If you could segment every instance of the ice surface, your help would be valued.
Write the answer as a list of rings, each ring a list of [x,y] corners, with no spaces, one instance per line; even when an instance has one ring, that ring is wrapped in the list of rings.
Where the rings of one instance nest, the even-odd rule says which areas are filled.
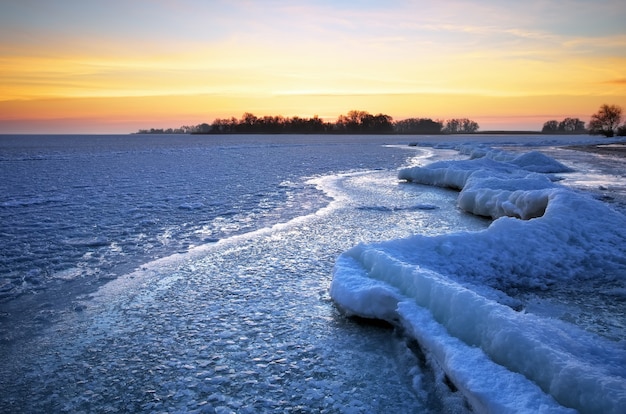
[[[435,358],[459,388],[465,390],[476,410],[491,412],[558,412],[567,407],[583,412],[619,413],[626,405],[626,351],[622,342],[614,342],[573,324],[524,311],[523,295],[533,291],[560,293],[566,291],[583,297],[600,286],[623,289],[626,276],[626,216],[588,195],[576,192],[553,182],[554,177],[539,173],[565,173],[571,169],[536,152],[521,155],[477,147],[475,151],[466,146],[463,150],[471,160],[437,162],[426,166],[401,169],[398,178],[412,182],[461,189],[457,204],[465,211],[497,219],[486,230],[433,236],[418,236],[372,244],[360,244],[344,253],[337,260],[330,292],[333,299],[345,312],[371,318],[384,319],[404,326]]]
[[[380,142],[361,137],[357,146],[348,138],[312,137],[305,142],[298,136],[231,137],[173,136],[60,136],[0,136],[0,302],[12,301],[18,297],[45,292],[60,279],[66,280],[70,269],[78,270],[75,280],[105,281],[125,273],[146,262],[205,243],[252,231],[314,211],[329,202],[320,191],[304,182],[303,177],[362,168],[396,168],[395,157],[408,152],[397,148],[381,151]]]
[[[463,235],[478,234],[492,221],[459,210],[454,190],[398,181],[394,170],[400,165],[417,166],[439,157],[468,158],[457,151],[379,144],[404,137],[307,136],[305,144],[299,136],[165,137],[56,137],[50,140],[16,139],[15,149],[1,149],[0,216],[3,226],[0,289],[0,412],[337,412],[468,413],[467,402],[481,410],[515,408],[533,412],[567,412],[526,375],[496,363],[477,345],[469,346],[461,338],[481,337],[472,327],[453,319],[467,310],[470,318],[492,309],[491,320],[502,317],[502,326],[517,327],[509,318],[521,318],[522,326],[533,325],[527,343],[549,331],[559,333],[540,356],[560,347],[575,369],[577,360],[584,374],[587,361],[603,360],[591,372],[607,371],[607,380],[625,364],[606,360],[622,336],[624,286],[618,273],[611,284],[606,283],[610,275],[554,283],[533,289],[496,278],[454,278],[424,264],[404,240],[415,240],[438,263],[450,262],[458,275],[478,264],[483,250],[464,251]],[[355,278],[354,290],[343,293],[358,295],[361,282],[370,281],[381,313],[394,301],[401,301],[392,317],[412,322],[393,330],[348,319],[337,312],[328,294],[332,266],[338,255],[356,245],[373,248],[368,255],[384,254],[408,269],[420,267],[442,294],[460,297],[452,311],[442,306],[437,313],[459,329],[456,336],[432,317],[431,310],[405,301],[405,294],[387,282],[363,277],[363,264],[346,254],[340,259]],[[10,307],[23,299],[31,305],[36,335],[24,336],[25,329],[14,320],[21,309]],[[63,279],[58,290],[29,293],[56,276]],[[91,273],[109,280],[108,284],[84,292]],[[582,339],[579,347],[560,344],[568,336]],[[477,137],[503,141],[532,140],[527,137]],[[113,274],[114,263],[124,263],[132,270]],[[553,172],[540,191],[552,191]],[[590,305],[594,312],[574,314],[582,305]],[[572,324],[589,331],[580,337]],[[420,340],[420,344],[404,336],[405,332]],[[441,141],[466,137],[435,137]],[[546,212],[555,203],[548,197]],[[545,215],[522,223],[544,220]],[[521,249],[519,241],[508,250]]]
[[[414,186],[398,185],[392,170],[315,178],[312,182],[334,197],[334,202],[310,215],[203,246],[144,265],[141,270],[116,279],[101,288],[94,297],[81,299],[82,312],[69,314],[44,340],[19,352],[25,359],[28,374],[14,381],[0,402],[0,408],[20,407],[25,411],[54,411],[54,407],[65,407],[66,411],[201,412],[349,412],[360,413],[394,411],[411,413],[467,412],[463,398],[443,385],[443,379],[430,379],[428,370],[405,342],[405,338],[385,329],[352,323],[337,313],[327,293],[332,265],[336,255],[358,241],[370,241],[388,237],[403,237],[430,223],[429,231],[436,233],[448,228],[483,228],[486,222],[462,214],[455,209],[452,192],[437,189],[421,195]],[[437,205],[438,209],[411,209],[415,204]],[[357,208],[364,205],[387,207],[384,211]],[[5,360],[5,367],[16,360]]]
[[[421,151],[368,145],[360,139],[357,143],[268,148],[217,149],[230,152],[233,159],[256,157],[267,162],[255,164],[254,176],[264,183],[251,182],[249,173],[230,180],[231,187],[223,190],[209,185],[203,191],[215,193],[215,199],[228,189],[231,193],[217,209],[228,214],[221,222],[222,226],[243,225],[246,217],[252,220],[245,231],[223,233],[211,243],[180,249],[190,231],[208,239],[215,236],[210,207],[217,200],[207,197],[201,210],[178,209],[186,197],[173,197],[167,212],[186,218],[177,224],[149,209],[165,195],[186,194],[187,190],[177,189],[174,183],[192,180],[191,188],[203,187],[205,166],[198,167],[199,177],[177,180],[181,171],[172,170],[162,188],[143,188],[149,197],[128,197],[124,204],[131,213],[157,219],[158,233],[151,228],[127,226],[128,239],[138,239],[138,249],[159,234],[170,255],[143,263],[137,270],[116,277],[93,293],[70,297],[68,289],[59,291],[71,298],[65,307],[43,293],[31,296],[39,335],[24,337],[13,331],[15,312],[9,305],[0,316],[0,412],[223,412],[256,413],[293,412],[348,413],[393,412],[412,413],[467,412],[462,394],[447,387],[442,376],[436,376],[406,338],[388,328],[354,323],[337,312],[328,295],[332,266],[337,255],[356,243],[407,236],[421,229],[433,235],[453,229],[484,229],[487,221],[461,213],[454,205],[455,192],[434,188],[422,193],[421,187],[397,183],[394,168]],[[100,236],[72,229],[64,240],[72,240],[95,256],[99,247],[86,247]],[[133,255],[129,240],[105,237],[122,254]],[[64,279],[98,268],[98,261],[85,260],[88,268],[70,267]],[[165,157],[157,154],[156,160],[143,158],[143,167],[154,171]],[[311,205],[281,214],[280,208],[293,208],[301,199]],[[312,158],[317,164],[296,171],[294,165]],[[107,223],[113,214],[107,207],[98,223]],[[200,161],[212,151],[203,151],[189,158]],[[286,190],[272,197],[273,183]],[[81,277],[72,279],[71,286],[80,286]],[[248,171],[233,165],[235,175]],[[116,185],[111,195],[121,195]],[[372,170],[383,165],[393,169]],[[93,192],[93,186],[80,191]],[[347,137],[331,138],[344,142]]]

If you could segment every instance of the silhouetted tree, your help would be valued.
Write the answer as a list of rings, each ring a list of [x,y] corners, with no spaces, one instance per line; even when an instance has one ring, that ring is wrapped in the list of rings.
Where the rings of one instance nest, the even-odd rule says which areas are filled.
[[[411,118],[395,122],[394,128],[397,133],[404,134],[440,134],[442,131],[443,123],[438,121],[434,121],[429,118]]]
[[[211,125],[210,132],[216,134],[225,134],[234,132],[232,123],[229,119],[224,119],[216,118]],[[202,133],[198,126],[197,131],[198,133]]]
[[[451,119],[446,121],[442,132],[446,134],[464,134],[475,133],[479,128],[479,124],[466,118],[461,119]]]
[[[367,112],[364,111],[350,110],[347,115],[339,115],[335,125],[337,132],[344,133],[357,133],[361,132],[362,119],[369,115]]]
[[[350,110],[347,115],[340,115],[335,124],[335,132],[340,133],[354,134],[361,133],[365,134],[386,133],[393,132],[393,128],[392,117],[388,115],[382,114],[373,115],[365,111],[353,110]]]
[[[544,123],[543,127],[541,132],[545,134],[578,134],[587,132],[585,128],[585,122],[577,118],[572,118],[568,117],[559,122],[555,120],[551,120]]]
[[[305,119],[307,118],[302,119],[297,117],[292,118],[290,124],[291,124],[290,133],[300,133],[309,134],[330,132],[332,128],[330,123],[324,123],[316,114],[313,118]]]
[[[198,133],[200,133],[205,134],[210,132],[211,131],[211,127],[210,125],[206,123],[201,123],[203,124],[199,124],[196,129]]]
[[[604,104],[600,108],[598,112],[592,115],[589,125],[590,134],[595,135],[604,135],[607,137],[613,137],[621,121],[622,108],[616,105],[608,105]]]
[[[465,133],[476,133],[479,129],[480,128],[478,123],[474,121],[467,119],[463,119],[463,129]]]
[[[182,126],[178,128],[139,130],[139,133],[181,133],[204,134],[281,134],[285,133],[298,134],[319,134],[328,133],[351,134],[387,134],[391,133],[410,134],[441,134],[445,122],[428,118],[411,118],[395,122],[391,116],[381,113],[373,115],[365,111],[352,110],[344,115],[340,115],[335,123],[325,122],[316,115],[312,118],[303,118],[296,116],[292,118],[286,118],[282,116],[267,116],[259,117],[247,111],[238,119],[234,117],[221,119],[217,118],[210,124],[204,123],[194,126]],[[452,119],[446,122],[445,133],[475,133],[479,127],[477,123],[466,118]]]
[[[554,133],[558,132],[559,122],[556,120],[551,120],[544,123],[541,133]]]
[[[558,128],[559,132],[572,133],[578,133],[585,132],[585,123],[577,118],[570,118],[568,117],[559,123]]]
[[[456,134],[460,132],[461,125],[458,119],[450,119],[445,122],[445,125],[442,131],[443,133],[448,134]]]

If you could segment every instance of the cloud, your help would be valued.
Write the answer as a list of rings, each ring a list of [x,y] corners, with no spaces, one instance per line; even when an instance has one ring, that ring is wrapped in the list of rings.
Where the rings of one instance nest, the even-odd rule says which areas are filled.
[[[622,78],[618,79],[614,79],[603,82],[607,84],[618,85],[626,85],[626,78]]]

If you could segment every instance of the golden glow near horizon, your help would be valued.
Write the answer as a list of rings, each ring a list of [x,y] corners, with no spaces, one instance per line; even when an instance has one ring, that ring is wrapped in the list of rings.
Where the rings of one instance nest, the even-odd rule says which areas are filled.
[[[455,1],[445,2],[411,1],[166,1],[70,1],[42,2],[28,0],[0,3],[0,132],[123,132],[152,127],[180,127],[251,112],[257,115],[318,116],[331,120],[352,109],[388,114],[397,119],[413,116],[438,118],[469,117],[480,123],[482,129],[540,129],[544,121],[572,116],[587,120],[603,102],[626,107],[626,8],[621,0],[590,1]]]

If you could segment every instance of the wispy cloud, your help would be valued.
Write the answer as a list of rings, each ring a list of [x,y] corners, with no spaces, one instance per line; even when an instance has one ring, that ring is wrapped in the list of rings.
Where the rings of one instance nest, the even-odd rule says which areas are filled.
[[[626,78],[623,78],[619,79],[612,79],[604,82],[604,83],[616,85],[622,85],[626,86]]]
[[[299,1],[189,0],[152,0],[92,2],[69,0],[49,2],[25,1],[0,3],[0,101],[48,97],[110,97],[216,94],[227,96],[251,96],[273,102],[276,96],[307,100],[313,97],[372,96],[383,102],[395,101],[400,105],[415,105],[406,97],[427,94],[503,97],[507,96],[574,95],[624,94],[626,55],[625,9],[618,0],[552,2],[547,0],[511,1],[489,0],[471,1],[453,0],[442,2],[391,0],[387,2],[346,0]]]

